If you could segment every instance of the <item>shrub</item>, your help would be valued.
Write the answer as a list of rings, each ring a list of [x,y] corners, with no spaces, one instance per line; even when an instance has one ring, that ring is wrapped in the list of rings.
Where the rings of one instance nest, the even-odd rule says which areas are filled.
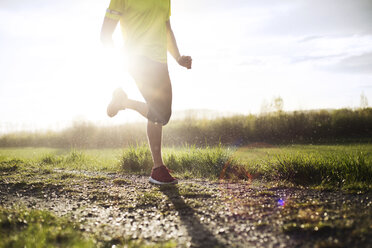
[[[236,177],[241,178],[245,178],[245,174],[236,174],[244,170],[237,168],[244,168],[239,165],[236,159],[232,157],[231,150],[226,149],[221,146],[213,148],[208,147],[206,148],[198,148],[194,146],[187,146],[181,149],[169,149],[164,152],[164,162],[168,168],[179,174],[200,178],[207,178],[216,179],[220,178],[222,172],[225,179],[226,178]],[[127,172],[134,172],[144,174],[149,174],[153,165],[150,151],[147,145],[132,146],[124,150],[121,161],[122,169]]]
[[[372,183],[372,163],[367,160],[367,155],[363,153],[358,152],[356,153],[346,153],[333,155],[325,157],[320,157],[316,155],[291,155],[279,156],[276,162],[270,163],[266,166],[266,170],[264,173],[267,178],[272,180],[279,179],[286,180],[301,185],[314,185],[321,184],[325,185],[342,186],[360,182],[369,184]]]
[[[123,170],[127,172],[131,172],[144,173],[148,174],[150,172],[153,165],[152,160],[151,153],[149,149],[146,145],[138,145],[136,146],[130,146],[126,149],[124,150],[121,161],[121,165]]]

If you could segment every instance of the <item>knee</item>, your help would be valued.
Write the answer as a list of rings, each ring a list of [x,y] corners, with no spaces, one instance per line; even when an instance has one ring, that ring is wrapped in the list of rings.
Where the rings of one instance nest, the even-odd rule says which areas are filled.
[[[162,124],[160,125],[164,126],[168,124],[172,113],[171,109],[169,109],[165,111],[157,111],[151,108],[147,118],[151,121],[155,123]]]
[[[172,111],[170,110],[163,114],[161,125],[162,124],[164,126],[168,124],[172,113]]]

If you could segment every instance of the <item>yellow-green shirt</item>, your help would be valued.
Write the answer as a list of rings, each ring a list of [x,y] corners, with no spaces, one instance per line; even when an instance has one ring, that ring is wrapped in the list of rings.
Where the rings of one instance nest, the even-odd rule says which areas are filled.
[[[120,20],[121,29],[124,38],[126,51],[131,55],[137,55],[144,56],[156,61],[163,63],[167,63],[167,36],[166,21],[168,21],[170,16],[170,0],[111,0],[105,16],[111,19]]]

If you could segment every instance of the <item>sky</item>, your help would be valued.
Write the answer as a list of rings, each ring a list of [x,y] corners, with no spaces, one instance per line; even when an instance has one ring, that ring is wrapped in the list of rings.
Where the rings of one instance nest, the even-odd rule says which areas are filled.
[[[191,109],[213,110],[223,113],[256,114],[261,112],[264,104],[279,96],[283,99],[285,111],[316,109],[346,108],[358,108],[362,93],[372,104],[372,1],[364,0],[173,0],[171,22],[181,53],[193,57],[193,70],[187,70],[180,67],[169,57],[169,67],[173,88],[173,108],[175,112]],[[118,87],[123,88],[132,99],[143,100],[133,81],[125,69],[126,61],[122,49],[122,39],[119,29],[114,33],[115,48],[109,49],[102,46],[99,39],[100,29],[109,0],[69,0],[59,1],[37,0],[0,0],[0,133],[23,130],[60,129],[73,122],[85,120],[105,125],[124,123],[130,121],[145,121],[134,111],[126,111],[111,120],[106,115],[106,107],[111,98],[112,91]]]

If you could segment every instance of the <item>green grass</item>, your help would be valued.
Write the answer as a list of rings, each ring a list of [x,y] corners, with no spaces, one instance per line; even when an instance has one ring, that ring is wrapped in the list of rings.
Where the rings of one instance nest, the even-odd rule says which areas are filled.
[[[321,156],[327,156],[330,154],[335,154],[359,152],[367,153],[372,154],[372,144],[358,144],[336,145],[282,145],[278,146],[262,143],[258,143],[236,149],[234,155],[240,158],[246,163],[259,163],[263,161],[275,161],[278,156],[287,155],[301,155],[308,156],[314,154]]]
[[[0,161],[7,161],[18,160],[27,163],[28,167],[55,169],[83,170],[92,171],[115,171],[120,168],[118,166],[122,149],[91,149],[87,150],[65,149],[43,148],[2,148],[0,151]]]
[[[243,148],[236,151],[235,156],[240,158],[245,167],[250,174],[263,177],[269,180],[285,180],[298,185],[318,185],[334,187],[355,188],[367,188],[371,189],[372,177],[372,145],[367,144],[363,145],[302,145],[282,146],[266,148]]]
[[[76,248],[105,247],[148,248],[152,247],[159,248],[171,248],[176,247],[176,243],[172,241],[165,242],[161,242],[157,244],[147,244],[141,240],[130,240],[123,237],[118,237],[108,241],[101,241],[92,234],[84,234],[79,228],[79,224],[72,222],[65,218],[58,217],[47,211],[22,208],[18,207],[11,209],[4,208],[0,206],[0,248],[16,248],[20,247],[41,248],[57,247]]]
[[[187,146],[180,148],[163,148],[164,160],[165,164],[179,177],[184,178],[235,179],[241,179],[258,178],[276,182],[280,181],[289,182],[295,185],[331,187],[351,189],[371,189],[372,181],[372,145],[366,144],[358,145],[300,145],[269,147],[260,147],[226,148],[221,146],[213,147],[199,148],[192,146]],[[123,149],[80,150],[33,148],[0,149],[0,172],[13,171],[41,170],[45,172],[55,169],[118,172],[148,175],[151,171],[152,161],[150,152],[147,145],[139,145]]]
[[[187,146],[180,148],[167,148],[163,150],[165,163],[181,178],[236,179],[261,179],[287,186],[292,185],[307,186],[324,189],[341,189],[355,191],[372,191],[372,145],[363,144],[334,146],[328,145],[298,145],[292,146],[227,148],[222,146],[202,148]],[[0,149],[0,183],[17,185],[21,188],[34,189],[36,194],[48,186],[57,189],[80,182],[84,175],[71,172],[81,170],[93,172],[101,171],[106,172],[148,174],[152,168],[151,155],[146,145],[120,149],[84,150],[34,148]],[[174,247],[178,245],[171,241],[160,244],[147,244],[140,240],[135,241],[121,237],[117,238],[113,237],[110,241],[102,241],[92,233],[88,235],[81,232],[77,224],[56,216],[46,211],[25,209],[18,207],[7,209],[0,206],[0,247],[98,247],[96,242],[101,242],[100,247],[130,247]],[[316,205],[314,209],[306,205],[293,206],[293,218],[289,219],[283,227],[284,233],[295,233],[302,229],[309,232],[328,230],[334,226],[349,227],[337,222],[330,221],[326,222],[321,219],[312,219],[313,211],[322,212]],[[192,184],[179,188],[179,194],[196,207],[198,203],[194,198],[207,198],[212,196],[208,190]],[[137,200],[142,207],[161,202],[163,198],[158,189],[147,192],[139,192]],[[126,185],[132,183],[126,179],[116,178],[111,182],[115,185]],[[273,197],[272,191],[260,191],[256,196]],[[102,175],[98,174],[95,178],[86,178],[83,180],[101,180]],[[361,231],[368,230],[369,226],[362,226]]]
[[[172,148],[164,149],[164,162],[168,168],[172,170],[182,177],[194,177],[203,178],[218,179],[225,167],[234,167],[238,166],[237,162],[232,155],[232,151],[230,149],[222,148],[221,146],[217,147],[197,148],[193,146],[188,146],[181,148]],[[151,154],[146,145],[141,146],[131,146],[123,152],[122,157],[121,164],[124,171],[145,174],[147,174],[151,172],[152,163]]]
[[[63,218],[59,218],[46,211],[21,209],[6,209],[0,206],[0,248],[23,247],[82,247],[95,247],[94,242],[84,237],[76,225]]]

